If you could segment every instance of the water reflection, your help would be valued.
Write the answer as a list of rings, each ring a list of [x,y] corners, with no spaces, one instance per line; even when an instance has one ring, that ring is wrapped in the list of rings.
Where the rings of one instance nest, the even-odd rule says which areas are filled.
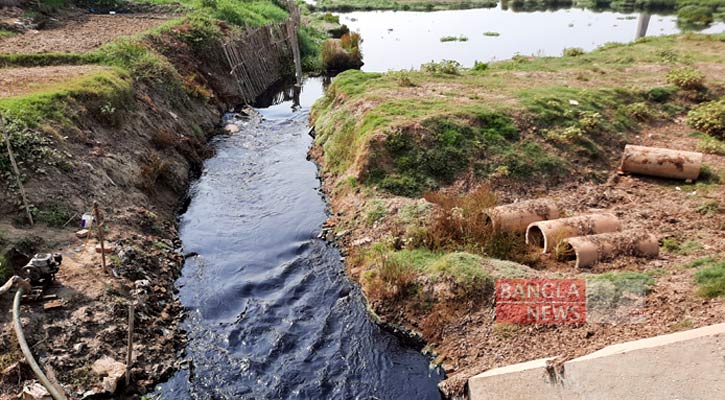
[[[340,20],[352,30],[360,32],[363,38],[362,48],[365,64],[362,70],[377,72],[415,68],[432,60],[452,59],[469,68],[476,61],[489,61],[507,59],[517,54],[551,56],[561,55],[564,48],[576,46],[588,51],[608,42],[628,42],[645,35],[658,35],[680,33],[675,16],[641,14],[606,11],[602,12],[577,8],[529,12],[514,12],[513,4],[503,2],[499,8],[422,12],[384,11],[340,13]],[[444,42],[439,40],[445,36],[465,36],[468,41]],[[705,33],[723,32],[725,24],[719,23],[705,29]],[[496,32],[499,36],[485,36],[484,32]]]

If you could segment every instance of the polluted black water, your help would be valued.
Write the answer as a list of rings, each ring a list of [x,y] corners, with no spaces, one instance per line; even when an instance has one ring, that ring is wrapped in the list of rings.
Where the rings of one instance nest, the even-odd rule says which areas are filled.
[[[305,158],[312,140],[308,135],[308,110],[312,102],[322,95],[322,80],[312,79],[305,84],[298,107],[288,100],[258,111],[261,115],[237,122],[240,132],[214,139],[216,155],[207,161],[202,176],[192,187],[190,205],[181,218],[180,233],[186,251],[199,254],[187,261],[179,281],[180,297],[188,312],[185,326],[189,334],[187,357],[191,362],[157,390],[163,399],[440,399],[436,384],[443,378],[424,355],[401,344],[397,337],[382,330],[370,319],[360,289],[347,278],[338,250],[317,237],[326,218],[326,204],[320,193],[316,165]]]

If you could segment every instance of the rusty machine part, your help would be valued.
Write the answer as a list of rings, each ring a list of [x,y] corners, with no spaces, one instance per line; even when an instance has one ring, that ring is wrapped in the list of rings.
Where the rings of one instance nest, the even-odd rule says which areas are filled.
[[[655,235],[639,231],[625,231],[621,232],[604,233],[586,236],[571,237],[563,240],[559,256],[567,260],[576,259],[575,268],[581,268],[590,267],[601,261],[605,261],[620,256],[631,256],[653,258],[659,256],[659,242]]]
[[[545,221],[539,221],[530,224],[526,231],[526,243],[537,245],[543,249],[542,253],[547,253],[554,249],[562,240],[572,237],[619,231],[621,228],[621,223],[615,215],[606,213],[604,214],[591,214]]]
[[[53,254],[47,253],[38,253],[22,268],[23,277],[29,280],[31,284],[35,285],[48,284],[55,280],[55,275],[59,270],[62,260],[62,255],[57,253]]]
[[[676,179],[689,179],[693,180],[697,179],[700,173],[703,157],[702,153],[632,145],[626,145],[624,151],[620,166],[622,172]]]
[[[534,199],[495,207],[486,211],[487,219],[492,226],[496,230],[511,232],[526,232],[527,227],[534,222],[546,220],[556,219],[560,217],[560,212],[559,208],[555,202],[549,199]]]

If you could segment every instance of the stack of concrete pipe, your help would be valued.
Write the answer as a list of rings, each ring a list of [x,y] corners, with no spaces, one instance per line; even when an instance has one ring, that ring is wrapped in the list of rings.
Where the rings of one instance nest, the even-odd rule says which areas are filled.
[[[635,231],[627,231],[621,232],[621,223],[615,215],[606,213],[600,214],[591,214],[545,221],[539,221],[529,224],[526,233],[526,243],[541,246],[543,254],[554,250],[566,260],[576,260],[576,268],[590,267],[599,262],[608,260],[620,256],[657,257],[659,250],[658,239],[652,234]]]
[[[698,178],[701,169],[703,156],[702,153],[632,145],[626,145],[624,151],[620,166],[621,172],[653,176],[665,178],[677,179],[694,180]]]
[[[517,233],[524,233],[529,225],[534,222],[559,218],[561,213],[556,203],[548,199],[534,199],[500,206],[487,210],[486,213],[488,223],[492,225],[494,230]]]
[[[607,213],[591,214],[561,218],[561,212],[556,203],[548,199],[535,199],[496,207],[486,211],[488,223],[497,231],[501,231],[526,234],[526,243],[541,246],[543,254],[556,250],[566,260],[576,260],[576,268],[590,267],[598,262],[607,260],[623,255],[643,257],[657,257],[659,250],[658,239],[653,235],[636,231],[621,231],[621,223],[615,215]]]

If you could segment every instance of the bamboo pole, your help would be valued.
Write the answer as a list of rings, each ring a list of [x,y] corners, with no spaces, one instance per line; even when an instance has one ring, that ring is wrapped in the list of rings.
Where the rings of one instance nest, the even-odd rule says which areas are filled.
[[[9,158],[11,162],[22,199],[23,203],[30,225],[33,226],[34,224],[33,218],[30,209],[29,204],[24,187],[22,184],[20,172],[15,159],[10,140],[8,132],[6,128],[4,117],[0,113],[0,127],[2,131],[4,137]]]
[[[95,200],[93,204],[94,219],[95,217],[94,225],[96,226],[98,238],[100,242],[101,253],[103,270],[107,273],[109,273],[106,263],[104,237],[102,227],[100,221],[100,214],[98,208],[98,204]]]
[[[129,305],[128,314],[128,332],[127,351],[126,370],[126,374],[125,378],[126,382],[126,386],[130,386],[130,372],[132,363],[133,351],[133,342],[134,320],[134,305],[132,301]]]

